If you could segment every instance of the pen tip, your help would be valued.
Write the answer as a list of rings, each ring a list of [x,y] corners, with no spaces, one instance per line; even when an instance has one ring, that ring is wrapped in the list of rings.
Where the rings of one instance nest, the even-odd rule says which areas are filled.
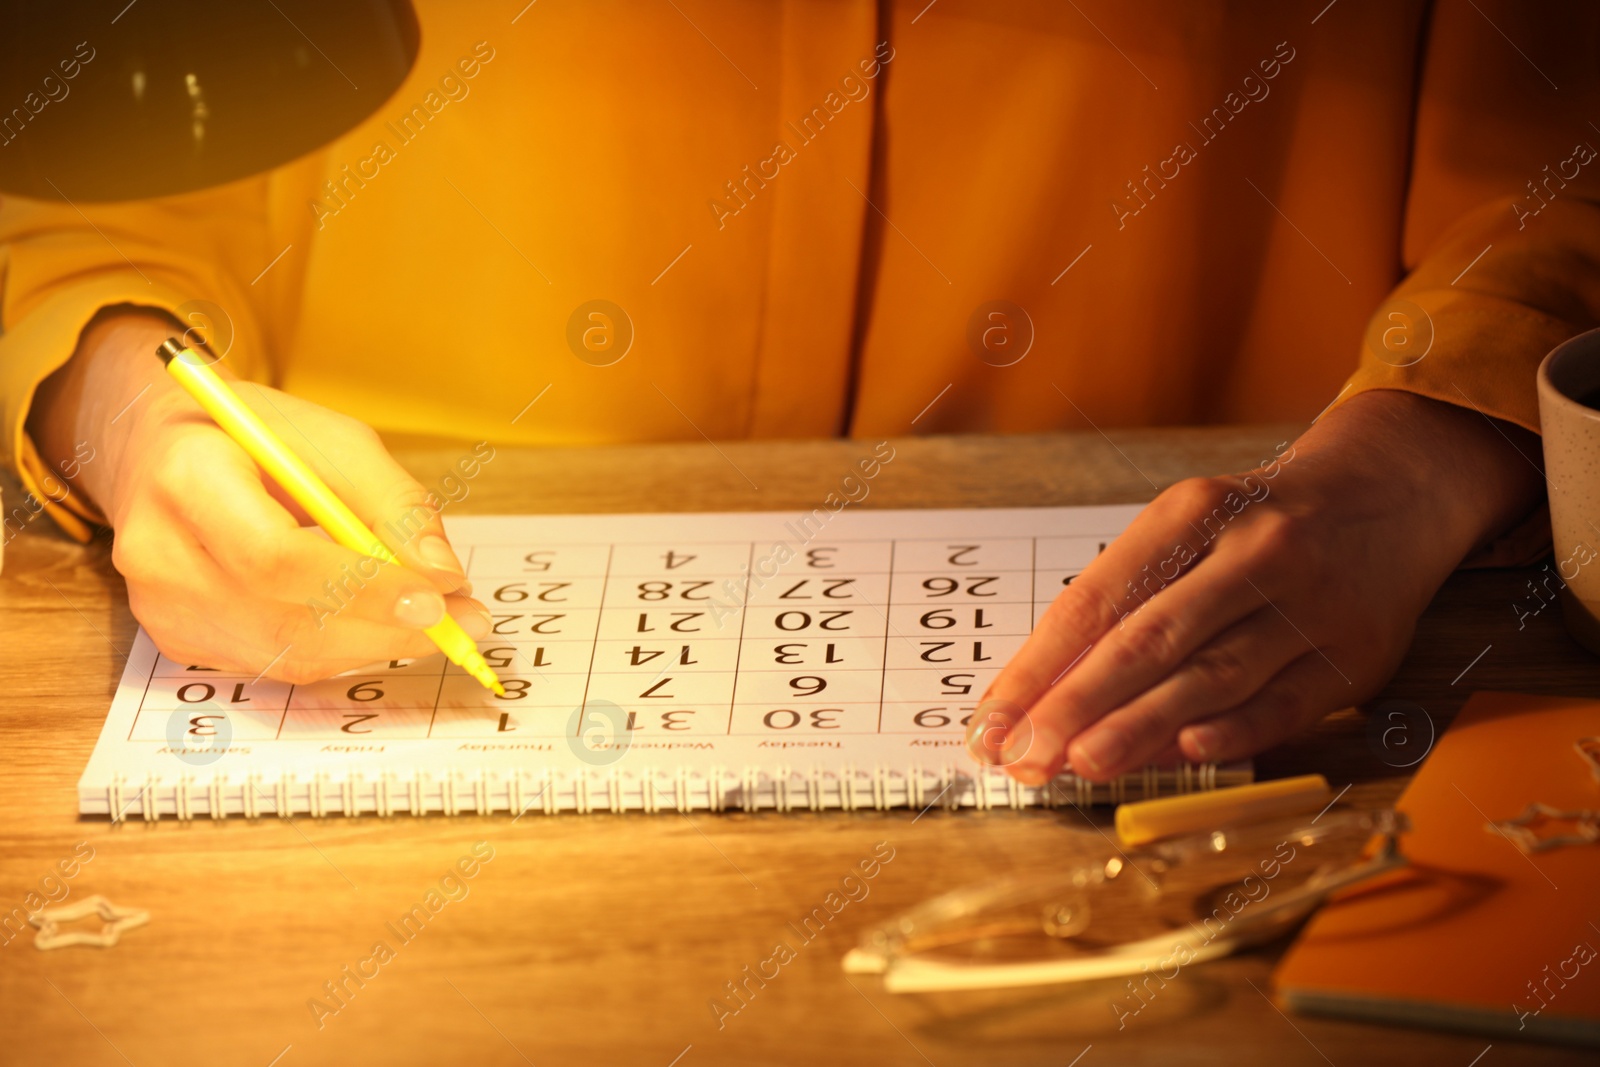
[[[475,662],[465,664],[470,674],[484,686],[500,696],[505,696],[507,691],[491,668],[478,656]]]

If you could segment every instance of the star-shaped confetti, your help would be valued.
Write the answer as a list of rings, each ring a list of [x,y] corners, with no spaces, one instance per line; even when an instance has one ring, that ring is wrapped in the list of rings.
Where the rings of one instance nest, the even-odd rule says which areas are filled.
[[[1600,841],[1600,811],[1585,810],[1575,811],[1563,811],[1537,801],[1528,805],[1521,814],[1512,819],[1485,824],[1486,831],[1501,833],[1525,853],[1531,854],[1568,846],[1590,844]],[[1571,828],[1565,832],[1550,832],[1567,823]]]
[[[1580,758],[1584,761],[1596,783],[1600,785],[1600,736],[1593,736],[1580,739],[1574,743],[1574,748]]]
[[[34,940],[35,947],[42,950],[81,945],[108,947],[115,945],[123,932],[145,924],[150,917],[147,910],[118,907],[102,896],[94,895],[72,904],[42,909],[30,914],[28,920],[37,930]],[[95,915],[104,923],[99,932],[61,932],[60,924]]]

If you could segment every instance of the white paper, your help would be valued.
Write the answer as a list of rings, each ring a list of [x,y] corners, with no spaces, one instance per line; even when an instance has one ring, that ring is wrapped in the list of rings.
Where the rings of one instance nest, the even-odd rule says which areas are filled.
[[[480,599],[496,613],[494,631],[479,646],[510,692],[498,698],[439,655],[298,687],[172,663],[140,630],[99,742],[79,785],[80,813],[122,817],[419,812],[848,808],[943,804],[983,806],[1116,800],[1248,779],[1248,768],[1186,768],[1095,789],[1066,774],[1047,793],[976,766],[963,750],[964,719],[1051,601],[1141,509],[1118,506],[1022,509],[452,517],[446,524]]]

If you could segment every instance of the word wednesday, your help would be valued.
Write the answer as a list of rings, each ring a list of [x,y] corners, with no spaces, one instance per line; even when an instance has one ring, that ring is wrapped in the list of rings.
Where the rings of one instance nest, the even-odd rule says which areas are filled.
[[[496,52],[485,40],[474,45],[472,54],[461,58],[440,77],[437,90],[430,88],[423,98],[395,121],[386,121],[384,125],[395,137],[399,148],[411,143],[449,103],[463,101],[470,93],[468,82],[481,72],[482,66],[494,60]],[[397,149],[381,138],[374,143],[368,156],[357,161],[353,172],[349,163],[341,165],[339,178],[324,181],[323,190],[328,202],[320,198],[308,200],[308,207],[316,220],[318,230],[324,229],[327,217],[339,214],[366,184],[377,177],[383,167],[398,157]]]

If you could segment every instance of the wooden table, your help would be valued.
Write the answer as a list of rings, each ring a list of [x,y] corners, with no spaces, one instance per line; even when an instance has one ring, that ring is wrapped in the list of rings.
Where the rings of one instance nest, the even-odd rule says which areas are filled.
[[[607,1063],[691,1067],[714,1063],[1033,1064],[1470,1064],[1593,1062],[1579,1052],[1499,1040],[1481,1062],[1487,1039],[1281,1015],[1262,994],[1282,945],[1187,971],[1120,1033],[1109,1005],[1120,981],[1007,992],[896,996],[839,972],[839,959],[865,926],[945,888],[1094,848],[1101,840],[1078,811],[842,814],[546,817],[310,818],[112,824],[77,818],[75,784],[91,751],[135,629],[105,538],[82,549],[38,523],[8,547],[0,586],[0,914],[12,908],[82,841],[95,852],[70,883],[73,901],[94,892],[152,912],[152,921],[109,950],[34,951],[25,935],[0,950],[0,1064],[246,1065]],[[896,441],[898,456],[874,483],[865,507],[1132,503],[1185,476],[1243,468],[1266,458],[1296,427]],[[557,452],[503,450],[473,484],[462,512],[811,509],[869,446],[850,441],[633,447]],[[1457,575],[1424,617],[1409,657],[1385,695],[1419,702],[1442,730],[1473,687],[1593,695],[1600,672],[1545,611],[1519,632],[1511,604],[1526,592],[1520,571]],[[1263,777],[1320,771],[1361,805],[1390,803],[1406,781],[1368,747],[1363,716],[1348,710],[1257,762]],[[881,841],[895,850],[865,899],[851,905],[719,1030],[708,1006]],[[357,960],[479,840],[494,848],[463,900],[448,906],[318,1029],[307,1002]],[[400,457],[423,482],[436,482],[461,446],[395,441]]]

